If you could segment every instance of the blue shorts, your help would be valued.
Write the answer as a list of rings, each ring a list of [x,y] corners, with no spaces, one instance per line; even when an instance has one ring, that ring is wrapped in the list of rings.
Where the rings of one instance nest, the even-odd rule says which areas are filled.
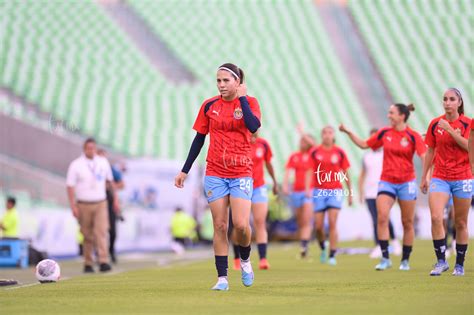
[[[451,194],[457,198],[468,199],[472,198],[472,179],[453,181],[447,181],[436,178],[432,178],[430,185],[429,192],[443,192],[447,194]]]
[[[314,212],[322,212],[327,210],[330,208],[341,209],[343,200],[343,193],[342,189],[319,189],[317,188],[313,190],[313,199],[314,209],[313,207]]]
[[[304,192],[294,192],[290,194],[290,207],[294,209],[300,208],[301,207],[306,203],[312,203],[312,198],[306,196],[306,192],[302,191]]]
[[[258,188],[254,188],[251,200],[252,203],[268,203],[268,192],[267,187],[263,185],[264,186],[256,187]]]
[[[400,200],[416,200],[417,198],[418,187],[417,186],[416,180],[411,181],[399,184],[395,184],[384,181],[379,181],[378,191],[378,195],[384,194],[390,196],[395,199],[397,198]]]
[[[205,176],[204,182],[204,186],[205,194],[209,203],[211,202],[229,195],[236,198],[241,198],[246,200],[250,200],[253,192],[253,180],[251,177],[233,178],[222,178],[214,176]]]

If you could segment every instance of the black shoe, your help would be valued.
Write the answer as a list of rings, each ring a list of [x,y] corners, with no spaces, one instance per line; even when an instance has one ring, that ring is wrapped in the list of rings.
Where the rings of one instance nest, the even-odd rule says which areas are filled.
[[[84,268],[84,273],[93,273],[95,272],[92,266],[86,265]]]
[[[115,255],[116,254],[111,254],[110,257],[111,255],[111,260],[113,264],[116,264],[117,263],[117,259]]]
[[[109,264],[105,263],[101,263],[100,266],[100,272],[107,272],[112,270],[111,266]]]

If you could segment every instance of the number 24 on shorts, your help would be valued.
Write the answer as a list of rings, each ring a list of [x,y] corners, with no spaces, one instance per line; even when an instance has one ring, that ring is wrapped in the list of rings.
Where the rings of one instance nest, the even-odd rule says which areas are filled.
[[[463,192],[472,192],[472,181],[470,180],[463,180],[463,184],[462,188]]]
[[[240,189],[246,191],[250,191],[251,187],[251,180],[249,179],[240,179]]]

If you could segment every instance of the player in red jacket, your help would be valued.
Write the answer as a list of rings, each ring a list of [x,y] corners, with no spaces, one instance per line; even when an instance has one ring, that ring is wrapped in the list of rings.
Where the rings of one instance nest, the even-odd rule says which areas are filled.
[[[312,169],[312,165],[310,157],[311,148],[312,150],[316,144],[314,140],[310,135],[304,134],[301,130],[300,147],[299,151],[293,152],[288,159],[285,168],[285,173],[282,187],[284,195],[289,195],[289,203],[295,214],[298,227],[298,232],[301,244],[300,256],[303,258],[307,257],[308,247],[311,236],[312,228],[311,224],[312,208],[313,203],[312,196],[307,196],[305,188],[306,175],[308,171]],[[291,190],[289,183],[291,172],[294,172],[294,180]]]
[[[259,137],[256,132],[251,138],[252,148],[253,174],[253,184],[252,207],[253,221],[260,260],[259,265],[259,269],[264,270],[269,269],[270,266],[266,257],[268,239],[268,235],[266,225],[266,220],[268,212],[268,194],[264,178],[264,165],[272,179],[273,184],[272,188],[274,195],[278,194],[278,187],[271,161],[273,154],[269,143],[264,139]]]
[[[470,164],[471,166],[471,171],[474,176],[474,118],[471,122],[470,128],[471,128],[469,139],[468,147]]]
[[[361,139],[341,124],[340,131],[347,133],[352,141],[362,149],[376,149],[383,147],[384,152],[382,173],[376,201],[378,213],[377,222],[378,237],[383,256],[380,263],[376,266],[376,270],[384,270],[392,266],[388,251],[389,229],[389,219],[390,211],[397,198],[401,209],[402,223],[404,231],[403,240],[403,253],[399,270],[409,271],[409,259],[412,249],[414,237],[414,229],[413,225],[417,192],[416,176],[413,161],[413,157],[416,152],[424,163],[424,158],[426,150],[426,146],[420,134],[408,127],[407,122],[411,111],[415,111],[413,105],[395,104],[390,106],[388,117],[391,126],[382,128],[375,134],[365,141]]]
[[[327,126],[322,129],[322,144],[313,149],[310,154],[310,161],[312,165],[312,169],[307,174],[307,185],[311,182],[314,211],[316,235],[322,251],[320,258],[321,263],[325,263],[327,259],[326,254],[324,227],[325,214],[328,213],[329,229],[329,242],[330,248],[328,264],[333,265],[337,264],[335,256],[337,248],[338,237],[337,230],[337,220],[339,211],[342,207],[344,196],[348,197],[349,206],[352,206],[352,191],[350,178],[348,172],[350,165],[345,152],[339,147],[335,145],[335,132],[332,126]],[[347,190],[342,190],[342,181],[346,184]]]
[[[243,71],[233,64],[227,63],[219,67],[217,71],[217,85],[220,95],[207,100],[202,104],[195,122],[193,128],[197,132],[186,161],[181,172],[175,177],[175,187],[182,188],[188,172],[203,146],[206,134],[210,133],[210,145],[208,151],[204,187],[213,217],[214,231],[214,237],[213,242],[218,280],[213,290],[229,290],[227,275],[228,265],[228,235],[229,205],[232,209],[232,219],[238,242],[240,246],[242,283],[246,286],[252,286],[254,279],[254,275],[250,261],[251,228],[250,223],[251,199],[253,190],[251,144],[251,135],[257,131],[260,126],[260,108],[256,99],[247,95]]]
[[[456,249],[457,255],[453,275],[458,276],[464,276],[464,260],[467,249],[468,237],[467,221],[472,198],[472,173],[469,161],[468,146],[468,139],[470,131],[471,119],[464,115],[464,106],[461,92],[455,88],[450,88],[444,94],[443,103],[445,114],[432,120],[428,128],[425,141],[428,147],[423,173],[422,182],[420,186],[421,190],[426,193],[429,185],[429,202],[431,214],[433,243],[437,258],[437,262],[429,275],[438,276],[450,268],[445,258],[446,245],[445,232],[443,224],[443,210],[449,199],[451,193],[453,197],[456,234]],[[434,162],[434,171],[430,183],[428,184],[427,174]]]

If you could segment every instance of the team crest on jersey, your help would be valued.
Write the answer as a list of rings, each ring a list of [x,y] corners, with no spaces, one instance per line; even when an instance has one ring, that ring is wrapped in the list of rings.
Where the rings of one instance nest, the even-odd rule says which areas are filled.
[[[241,108],[237,108],[234,110],[233,117],[236,119],[241,119],[243,117],[243,113]]]
[[[263,149],[261,148],[257,148],[256,152],[256,156],[259,158],[263,157],[264,153]]]
[[[331,157],[331,163],[336,164],[339,162],[339,156],[337,154],[333,154]]]
[[[400,142],[401,146],[403,147],[407,147],[409,144],[408,140],[404,137],[403,137]]]

